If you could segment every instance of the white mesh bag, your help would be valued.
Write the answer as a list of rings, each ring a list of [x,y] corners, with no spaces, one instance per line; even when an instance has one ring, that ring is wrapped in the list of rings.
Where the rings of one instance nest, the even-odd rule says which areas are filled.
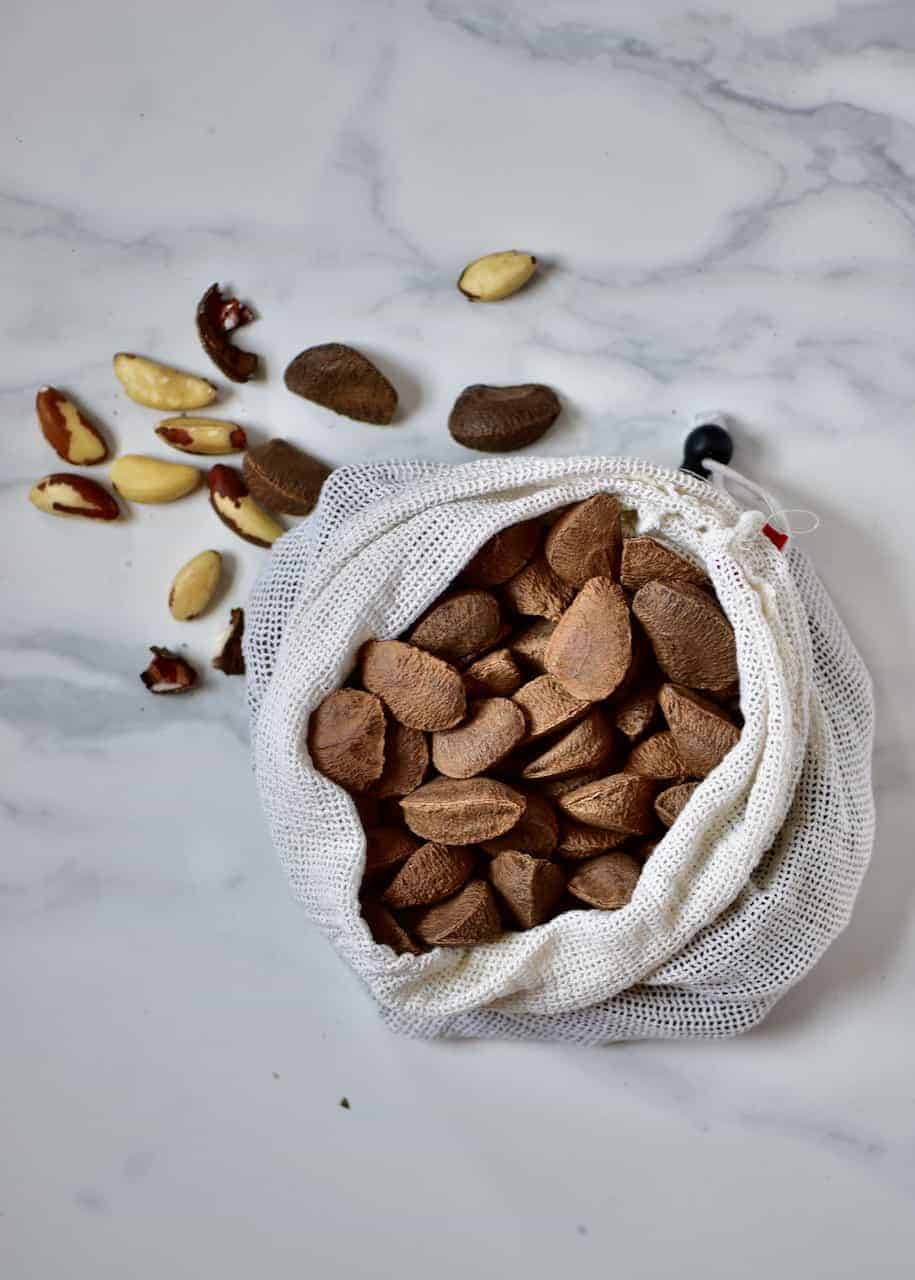
[[[624,457],[526,458],[486,460],[458,466],[400,461],[334,471],[311,518],[277,543],[249,601],[245,642],[256,778],[272,837],[296,899],[370,989],[390,1027],[411,1035],[561,1039],[585,1044],[650,1037],[721,1037],[749,1029],[807,972],[847,922],[871,852],[874,818],[870,771],[874,711],[869,676],[808,562],[797,549],[781,553],[761,531],[765,518],[701,479]],[[704,563],[736,634],[744,726],[738,745],[702,783],[646,864],[630,904],[616,912],[570,911],[535,929],[474,948],[439,948],[421,956],[397,955],[372,940],[357,904],[366,842],[349,795],[313,769],[306,745],[308,719],[316,704],[345,679],[364,640],[396,637],[438,596],[486,539],[509,524],[585,498],[600,489],[614,493],[632,514],[628,530],[652,534]]]

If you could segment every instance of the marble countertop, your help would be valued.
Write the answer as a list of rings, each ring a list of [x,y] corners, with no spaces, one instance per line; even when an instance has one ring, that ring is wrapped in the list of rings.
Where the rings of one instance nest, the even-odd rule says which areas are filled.
[[[12,5],[5,17],[2,104],[2,571],[0,1053],[0,1268],[9,1280],[429,1276],[725,1277],[910,1275],[915,1236],[913,730],[915,138],[915,11],[905,0],[615,3],[493,0],[159,3],[153,8],[92,0],[73,6]],[[213,674],[192,699],[150,699],[137,679],[149,644],[183,643],[203,664],[228,606],[245,595],[264,553],[229,540],[199,495],[168,508],[136,508],[119,528],[86,527],[42,517],[24,502],[29,483],[56,466],[34,423],[33,392],[47,381],[78,394],[124,451],[154,450],[154,413],[127,402],[110,374],[114,350],[138,350],[208,373],[192,324],[195,300],[213,279],[233,284],[263,315],[245,339],[265,357],[268,379],[233,392],[220,407],[260,437],[283,434],[336,463],[400,456],[466,459],[444,428],[454,395],[469,382],[547,381],[567,406],[539,451],[632,453],[675,466],[692,413],[714,405],[734,415],[738,466],[791,506],[815,509],[822,527],[805,542],[876,679],[879,839],[851,926],[813,972],[752,1035],[727,1043],[639,1044],[584,1051],[554,1045],[413,1043],[389,1035],[358,983],[293,904],[258,810],[249,767],[242,683]],[[406,414],[390,429],[338,420],[284,391],[280,371],[296,350],[326,340],[346,340],[374,356],[400,387]],[[503,307],[469,307],[453,289],[459,267],[481,252],[511,246],[534,250],[547,263],[539,283]],[[180,627],[165,612],[167,583],[181,560],[210,543],[231,553],[232,582],[216,618]]]

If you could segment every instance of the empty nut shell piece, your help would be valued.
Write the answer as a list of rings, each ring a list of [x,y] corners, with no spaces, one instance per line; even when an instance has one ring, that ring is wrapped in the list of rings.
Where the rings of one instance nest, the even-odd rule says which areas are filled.
[[[154,656],[148,667],[139,677],[150,693],[161,695],[186,693],[197,684],[197,674],[194,668],[182,657],[163,647],[152,646],[151,651]]]
[[[607,763],[613,751],[614,743],[613,727],[605,713],[600,708],[594,708],[580,721],[568,730],[542,753],[526,764],[521,771],[522,777],[529,780],[572,775]]]
[[[255,319],[254,311],[235,297],[223,297],[218,284],[214,283],[204,294],[198,305],[196,318],[198,331],[204,349],[223,374],[233,381],[243,383],[251,379],[257,370],[258,358],[255,354],[234,346],[229,337],[230,333]]]
[[[648,835],[654,828],[653,798],[656,788],[652,781],[633,774],[618,773],[584,785],[559,798],[559,807],[570,818],[588,825],[638,835]]]
[[[241,474],[234,468],[225,464],[217,464],[211,468],[207,476],[211,506],[222,522],[242,539],[259,547],[269,547],[286,532],[283,526],[261,507],[250,494]]]
[[[447,777],[461,779],[471,778],[486,771],[510,753],[522,740],[526,733],[526,722],[524,714],[518,705],[509,699],[496,697],[482,699],[469,705],[467,719],[455,728],[434,733],[432,737],[432,761],[440,773]]]
[[[426,651],[400,641],[369,641],[363,648],[361,656],[361,680],[366,689],[379,696],[395,719],[408,727],[428,731],[451,728],[464,718],[466,706],[466,696],[460,673],[450,664]]]
[[[355,349],[339,343],[327,343],[307,349],[292,360],[284,374],[285,385],[290,391],[333,411],[359,421],[387,426],[393,419],[399,401],[394,387],[372,362]]]
[[[547,647],[544,660],[547,671],[573,695],[584,700],[597,701],[609,696],[620,686],[628,671],[632,658],[632,639],[628,602],[622,589],[607,577],[590,578],[560,619]]]
[[[570,894],[589,905],[605,910],[619,909],[629,904],[641,873],[642,863],[627,852],[618,851],[609,853],[589,860],[576,870],[569,879],[567,887]]]
[[[591,858],[600,853],[616,848],[629,838],[626,833],[593,827],[567,820],[562,823],[556,851],[557,856],[568,861],[578,861]]]
[[[504,835],[481,842],[481,846],[491,857],[506,850],[518,850],[539,858],[548,858],[556,847],[558,836],[558,821],[550,802],[537,792],[527,792],[526,797],[526,809],[520,820]]]
[[[472,880],[453,897],[426,910],[416,923],[414,931],[420,940],[430,946],[470,946],[494,940],[502,931],[501,921],[490,886],[483,880]]]
[[[422,953],[420,948],[412,939],[406,930],[382,904],[374,902],[365,902],[362,908],[362,914],[376,943],[389,946],[397,954],[407,954],[418,955]]]
[[[216,651],[211,661],[212,666],[227,676],[244,675],[246,670],[243,649],[244,621],[244,611],[240,608],[233,608],[230,612],[230,622],[217,641]]]
[[[581,717],[588,709],[590,703],[574,696],[550,675],[544,675],[526,683],[513,695],[513,699],[524,711],[528,724],[528,740],[533,740],[563,728]]]
[[[251,494],[268,508],[283,513],[301,516],[309,514],[316,504],[324,482],[330,473],[330,467],[284,440],[274,439],[248,450],[243,463],[243,474]]]
[[[468,300],[490,302],[504,299],[521,289],[536,271],[537,259],[531,254],[515,250],[493,252],[475,260],[466,267],[459,278],[458,287]]]
[[[652,581],[681,581],[699,585],[708,581],[703,570],[652,537],[643,536],[625,539],[623,543],[620,580],[625,588],[633,592]]]
[[[493,651],[476,660],[464,672],[464,680],[468,695],[472,697],[499,696],[510,696],[519,688],[523,681],[523,676],[510,650],[505,647]]]
[[[624,765],[624,771],[660,781],[680,781],[689,777],[691,772],[678,752],[673,735],[670,731],[662,731],[647,738],[632,749]]]
[[[414,852],[400,868],[382,896],[388,906],[397,909],[430,905],[451,896],[463,885],[470,875],[475,865],[474,855],[468,848],[427,842]]]
[[[162,420],[155,429],[156,435],[166,443],[183,452],[196,455],[226,455],[244,450],[248,441],[243,428],[231,422],[217,419],[182,415]]]
[[[372,786],[372,793],[379,798],[399,797],[410,793],[422,783],[429,763],[429,751],[425,733],[392,720],[387,723],[384,754],[384,767],[381,776]]]
[[[519,572],[535,553],[540,539],[540,528],[537,520],[527,520],[500,530],[483,544],[462,572],[461,579],[469,585],[480,587],[491,587],[500,585]]]
[[[95,481],[80,475],[64,473],[55,473],[46,476],[37,482],[29,492],[29,501],[40,510],[53,515],[64,517],[77,517],[108,522],[118,519],[120,510],[115,499]]]
[[[670,680],[695,688],[722,689],[738,678],[734,632],[723,612],[705,591],[689,582],[651,581],[636,592],[631,609],[647,635],[659,664]]]
[[[564,512],[550,529],[545,545],[545,556],[554,572],[577,587],[582,587],[591,577],[618,578],[621,542],[620,508],[617,499],[608,493],[600,492]]]
[[[366,833],[366,849],[365,878],[371,881],[382,877],[404,863],[419,846],[419,842],[408,832],[399,827],[381,826],[368,829]]]
[[[72,465],[83,466],[100,463],[108,457],[108,448],[101,434],[69,398],[53,387],[43,386],[36,395],[36,411],[42,432],[46,440],[61,458]]]
[[[205,407],[216,398],[216,388],[206,380],[132,353],[117,353],[113,362],[114,371],[128,396],[141,405],[164,411],[187,411]]]
[[[662,823],[667,827],[672,826],[675,821],[685,807],[699,783],[695,782],[686,782],[674,785],[659,793],[654,802],[655,812]]]
[[[477,844],[504,834],[519,822],[525,810],[525,797],[508,785],[489,778],[475,778],[464,780],[437,778],[400,800],[401,808],[408,827],[416,834],[427,840],[445,844]]]
[[[221,573],[222,559],[220,553],[214,550],[208,550],[200,553],[187,562],[176,574],[169,593],[168,602],[171,614],[177,621],[189,621],[199,616],[207,608],[216,590]]]
[[[309,723],[308,746],[314,765],[327,777],[350,790],[363,790],[380,777],[384,763],[385,715],[379,699],[369,693],[353,689],[339,689],[327,696],[313,712]]]
[[[717,704],[680,685],[665,684],[660,691],[661,708],[671,730],[678,753],[691,774],[703,777],[719,764],[740,739],[740,731]]]
[[[113,462],[109,470],[109,477],[114,488],[121,496],[130,501],[147,504],[158,504],[174,501],[192,492],[200,484],[201,474],[196,468],[184,464],[168,462],[147,456],[126,454],[119,457]]]
[[[539,383],[500,387],[478,384],[467,387],[458,397],[449,416],[449,431],[457,442],[469,448],[487,452],[507,452],[525,447],[540,439],[551,426],[561,411],[560,401],[553,390]]]
[[[557,864],[517,851],[505,851],[494,858],[490,868],[490,878],[495,891],[522,929],[533,928],[549,919],[562,897],[565,887],[565,876]]]
[[[410,635],[410,643],[453,662],[459,662],[480,652],[496,642],[501,628],[500,606],[495,597],[483,590],[469,589],[441,597],[416,625]]]
[[[503,590],[506,601],[515,612],[524,615],[539,616],[557,622],[575,597],[575,588],[554,574],[544,556],[538,556],[504,585]]]

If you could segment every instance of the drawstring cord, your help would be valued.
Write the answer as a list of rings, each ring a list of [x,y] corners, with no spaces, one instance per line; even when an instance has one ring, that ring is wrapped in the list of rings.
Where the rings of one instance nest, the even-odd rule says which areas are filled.
[[[805,509],[785,509],[778,506],[774,497],[764,488],[731,467],[714,459],[705,457],[702,464],[711,472],[711,484],[722,492],[728,492],[728,484],[735,483],[764,504],[769,517],[762,530],[778,548],[782,549],[790,537],[813,533],[819,526],[821,521],[815,512]]]

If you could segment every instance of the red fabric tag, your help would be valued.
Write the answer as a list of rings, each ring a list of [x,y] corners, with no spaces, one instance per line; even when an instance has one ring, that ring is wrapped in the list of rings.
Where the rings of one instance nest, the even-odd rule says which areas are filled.
[[[788,540],[788,535],[775,528],[767,522],[762,527],[762,533],[768,537],[778,550],[783,549]]]

